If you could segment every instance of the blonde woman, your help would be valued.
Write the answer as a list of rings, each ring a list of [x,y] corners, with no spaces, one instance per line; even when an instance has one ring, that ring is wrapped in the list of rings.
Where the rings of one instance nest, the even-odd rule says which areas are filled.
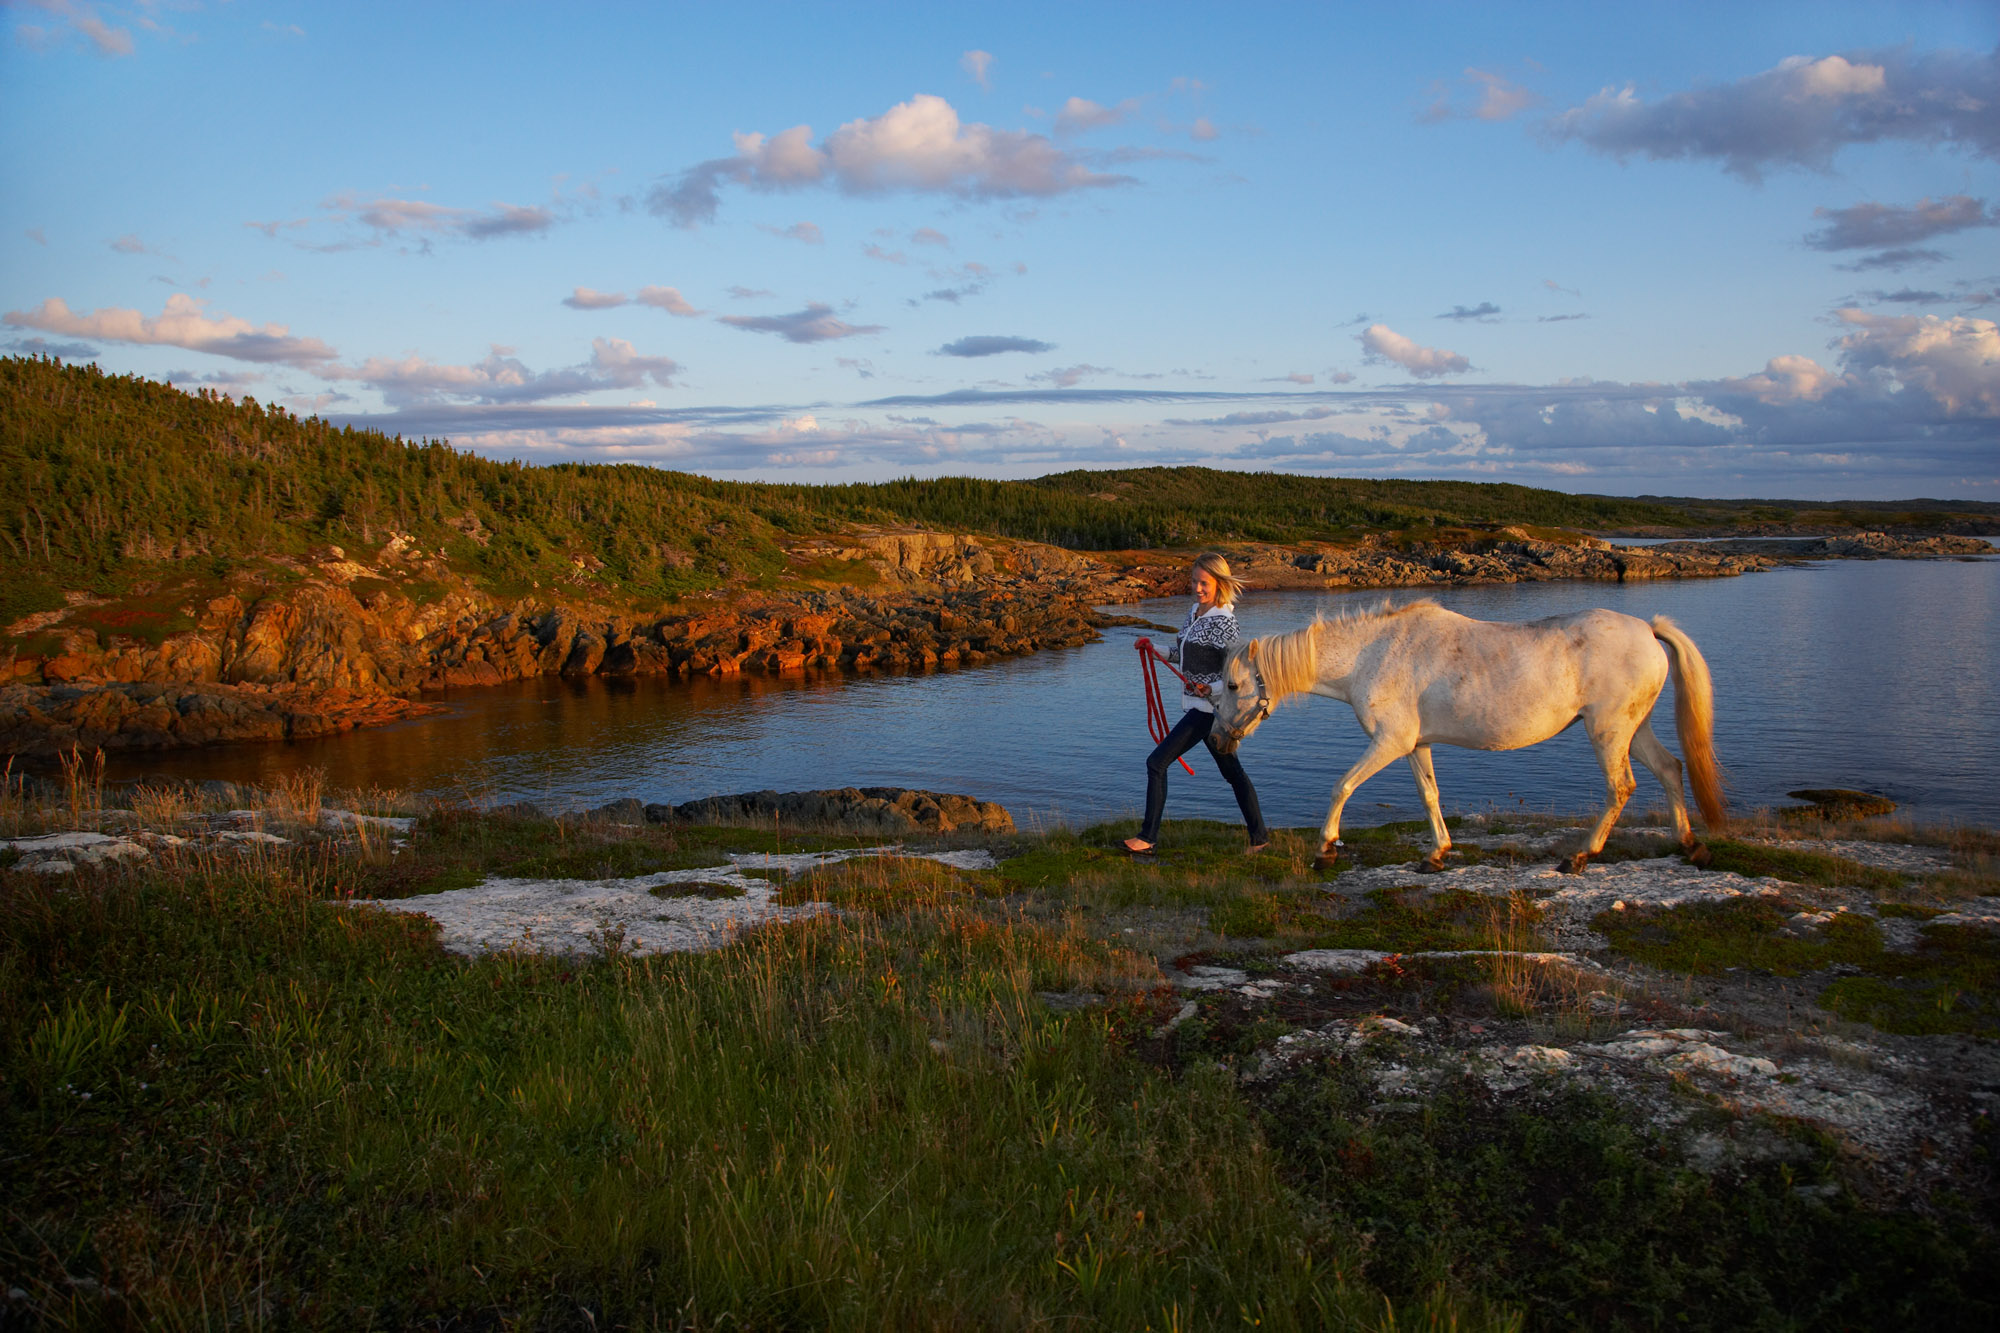
[[[1190,571],[1190,591],[1196,599],[1187,614],[1171,654],[1163,654],[1146,639],[1140,642],[1151,655],[1180,669],[1185,679],[1181,702],[1185,713],[1147,758],[1147,802],[1141,833],[1124,841],[1125,850],[1135,855],[1151,854],[1157,841],[1166,798],[1168,768],[1198,742],[1206,742],[1219,770],[1233,790],[1247,827],[1250,853],[1261,851],[1269,839],[1254,788],[1236,755],[1217,752],[1209,738],[1214,722],[1214,707],[1209,697],[1220,678],[1226,653],[1241,634],[1232,608],[1243,585],[1232,576],[1226,557],[1213,551],[1200,554]]]

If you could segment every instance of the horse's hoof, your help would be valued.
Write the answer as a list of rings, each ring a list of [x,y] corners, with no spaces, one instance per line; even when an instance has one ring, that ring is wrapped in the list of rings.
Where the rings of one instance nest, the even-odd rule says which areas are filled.
[[[1314,870],[1323,871],[1332,869],[1337,866],[1339,858],[1338,849],[1329,849],[1316,855],[1312,864]]]
[[[1559,859],[1555,868],[1559,873],[1574,874],[1581,874],[1588,863],[1590,856],[1588,852],[1579,852],[1571,856]]]
[[[1430,874],[1441,873],[1445,867],[1445,855],[1440,852],[1435,852],[1421,859],[1416,866],[1418,873]]]
[[[1706,868],[1711,865],[1713,859],[1711,851],[1705,844],[1697,843],[1686,853],[1689,863],[1698,868]]]

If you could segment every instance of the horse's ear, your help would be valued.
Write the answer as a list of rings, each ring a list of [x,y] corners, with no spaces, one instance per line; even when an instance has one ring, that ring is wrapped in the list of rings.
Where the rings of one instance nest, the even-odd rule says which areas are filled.
[[[1244,655],[1247,660],[1255,661],[1257,657],[1259,648],[1259,642],[1253,639],[1245,646]]]

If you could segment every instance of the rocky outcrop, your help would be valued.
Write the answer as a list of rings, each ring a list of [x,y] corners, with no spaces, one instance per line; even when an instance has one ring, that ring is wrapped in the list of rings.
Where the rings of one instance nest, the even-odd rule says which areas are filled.
[[[1014,821],[1004,807],[967,796],[900,788],[870,787],[783,793],[768,790],[706,799],[673,806],[654,804],[643,807],[647,821],[804,828],[888,834],[943,833],[958,831],[1014,833]]]
[[[1817,537],[1769,538],[1723,542],[1673,542],[1649,549],[1657,552],[1698,554],[1735,553],[1783,559],[1928,559],[1990,556],[1996,552],[1992,544],[1982,537],[1951,535],[1903,537],[1872,530],[1852,534]]]
[[[1293,555],[1291,565],[1310,574],[1324,586],[1381,587],[1578,580],[1617,582],[1670,578],[1728,577],[1772,567],[1775,561],[1767,555],[1723,549],[1617,548],[1594,538],[1568,544],[1535,539],[1517,530],[1504,530],[1497,540],[1460,544],[1415,544],[1405,548],[1332,548]],[[1279,570],[1264,580],[1267,586],[1297,586]],[[1253,583],[1265,567],[1255,563],[1248,567]]]

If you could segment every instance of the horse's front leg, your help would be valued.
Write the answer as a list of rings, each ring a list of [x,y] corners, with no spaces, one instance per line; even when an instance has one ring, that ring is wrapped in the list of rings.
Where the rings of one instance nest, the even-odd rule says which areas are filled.
[[[1338,859],[1340,819],[1345,803],[1360,785],[1400,755],[1408,752],[1408,746],[1398,741],[1392,741],[1382,732],[1372,738],[1370,747],[1344,776],[1335,790],[1328,815],[1323,826],[1321,844],[1313,864],[1316,869],[1324,870],[1334,866]]]
[[[1426,873],[1441,872],[1452,844],[1441,810],[1429,745],[1419,745],[1408,754],[1408,762],[1423,798],[1434,837],[1433,851],[1419,863],[1419,870]]]

